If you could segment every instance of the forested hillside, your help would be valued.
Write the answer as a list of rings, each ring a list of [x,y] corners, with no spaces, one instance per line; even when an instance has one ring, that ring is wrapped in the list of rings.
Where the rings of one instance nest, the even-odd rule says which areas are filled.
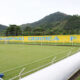
[[[70,34],[80,34],[80,16],[78,15],[68,15],[60,12],[56,12],[56,13],[51,14],[47,16],[40,20],[33,23],[29,23],[20,25],[21,26],[17,25],[11,25],[8,27],[1,25],[0,26],[0,32],[2,32],[7,36],[12,36],[25,35],[23,36],[32,35],[56,35],[67,34],[65,35]]]
[[[6,29],[7,27],[8,26],[2,25],[0,23],[0,32]]]

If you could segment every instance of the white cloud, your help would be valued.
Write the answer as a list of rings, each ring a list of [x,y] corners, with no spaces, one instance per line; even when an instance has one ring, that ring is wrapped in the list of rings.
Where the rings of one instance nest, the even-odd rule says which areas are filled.
[[[78,4],[80,4],[80,0],[0,0],[0,24],[6,24],[4,25],[13,24],[22,24],[30,22],[33,22],[40,19],[45,16],[51,13],[53,13],[57,11],[61,11],[69,14],[80,14],[79,9],[80,9],[80,5]]]

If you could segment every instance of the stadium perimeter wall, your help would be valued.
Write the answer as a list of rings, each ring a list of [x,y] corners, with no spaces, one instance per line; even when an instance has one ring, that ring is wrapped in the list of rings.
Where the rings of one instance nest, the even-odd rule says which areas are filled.
[[[59,43],[64,43],[62,42],[67,43],[72,43],[72,42],[76,43],[80,43],[80,35],[50,35],[52,36],[48,35],[50,36],[2,36],[0,37],[0,41],[9,41],[20,42],[24,41],[22,42],[53,42],[56,43],[54,42]]]

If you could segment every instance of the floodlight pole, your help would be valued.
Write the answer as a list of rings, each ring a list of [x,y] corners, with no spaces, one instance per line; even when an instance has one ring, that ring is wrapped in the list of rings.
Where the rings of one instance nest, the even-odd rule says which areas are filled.
[[[63,46],[65,43],[66,39],[63,40]]]
[[[72,47],[73,45],[73,40],[72,42]]]
[[[5,44],[7,44],[6,37],[5,38]]]
[[[23,41],[22,39],[24,45],[24,41],[23,30],[22,31],[22,37]]]
[[[42,39],[41,41],[41,47],[42,45]]]
[[[41,47],[42,45],[42,37],[41,39]]]
[[[55,39],[55,46],[57,42]]]

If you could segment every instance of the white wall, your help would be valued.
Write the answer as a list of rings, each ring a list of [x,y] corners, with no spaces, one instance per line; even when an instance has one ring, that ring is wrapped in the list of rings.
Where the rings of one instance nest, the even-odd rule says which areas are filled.
[[[79,52],[74,55],[69,57],[54,64],[50,66],[36,72],[28,76],[21,79],[22,80],[66,80],[73,75],[76,71],[80,69],[80,52]]]

